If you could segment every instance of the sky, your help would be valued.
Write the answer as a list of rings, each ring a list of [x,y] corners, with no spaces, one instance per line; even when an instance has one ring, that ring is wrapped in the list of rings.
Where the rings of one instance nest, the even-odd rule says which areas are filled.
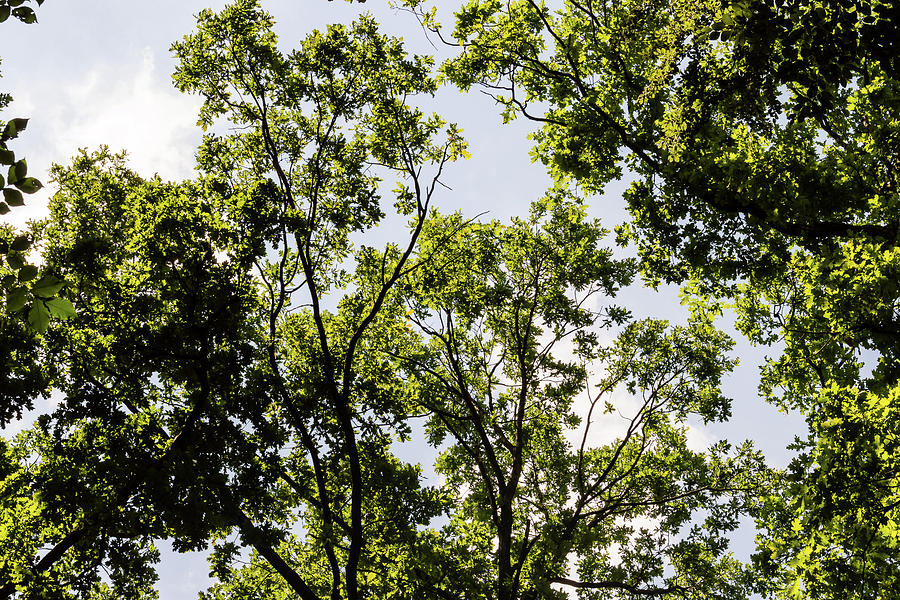
[[[67,163],[79,148],[95,149],[102,144],[129,153],[131,167],[145,177],[157,174],[169,181],[192,177],[194,152],[201,135],[196,123],[200,100],[175,91],[169,76],[176,65],[169,50],[172,43],[192,31],[196,13],[205,8],[221,8],[226,2],[206,0],[156,0],[152,2],[124,2],[120,0],[48,0],[38,10],[39,23],[28,26],[12,20],[0,25],[0,91],[11,93],[15,100],[1,118],[30,117],[28,129],[11,146],[18,156],[27,157],[30,174],[46,182],[45,190],[26,199],[26,207],[13,209],[6,220],[20,227],[27,219],[42,218],[52,188],[46,173],[52,163]],[[458,210],[469,216],[485,212],[487,218],[505,219],[528,211],[528,206],[550,183],[541,166],[531,162],[526,136],[534,126],[523,119],[504,126],[492,99],[476,91],[465,94],[445,89],[436,97],[434,109],[463,128],[473,158],[450,167],[446,181],[450,189],[435,200],[443,213]],[[742,361],[725,385],[725,392],[734,399],[732,421],[710,427],[692,424],[692,442],[700,446],[719,439],[753,439],[776,466],[784,466],[789,456],[783,449],[804,427],[798,415],[784,415],[757,398],[758,367],[766,354],[775,354],[775,349],[752,348],[738,336],[734,354]],[[321,0],[262,0],[263,6],[275,16],[281,45],[288,50],[313,29],[331,22],[349,22],[364,9],[374,15],[388,33],[403,36],[412,50],[425,53],[447,52],[430,44],[413,16],[387,7],[384,0],[363,4]],[[159,592],[162,600],[192,597],[208,583],[208,569],[201,555],[176,556],[164,546]],[[687,312],[679,305],[677,290],[665,289],[658,292],[635,286],[617,299],[639,316],[656,316],[683,323]],[[610,227],[625,218],[621,184],[590,200],[590,211]],[[744,558],[752,547],[752,530],[744,529],[735,546]],[[398,450],[411,461],[422,455],[421,440]],[[376,232],[377,241],[391,237],[391,230]]]

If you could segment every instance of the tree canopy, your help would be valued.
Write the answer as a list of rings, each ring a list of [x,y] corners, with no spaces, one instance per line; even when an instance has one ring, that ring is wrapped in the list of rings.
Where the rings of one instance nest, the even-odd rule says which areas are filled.
[[[444,64],[409,52],[369,16],[314,32],[286,52],[259,0],[236,0],[222,10],[199,13],[196,30],[174,45],[177,89],[202,98],[196,177],[178,183],[139,175],[109,148],[81,152],[69,165],[54,166],[50,216],[22,233],[4,229],[6,311],[0,315],[6,369],[0,375],[0,426],[18,419],[42,395],[59,401],[21,434],[0,440],[0,598],[154,598],[159,542],[207,553],[215,583],[201,598],[405,599],[672,598],[888,598],[898,581],[898,375],[897,66],[895,13],[889,3],[727,1],[507,3],[473,0],[458,8],[449,34],[422,1],[405,2],[431,33],[458,50]],[[445,172],[469,155],[460,127],[422,108],[442,84],[485,89],[497,98],[504,119],[535,119],[533,156],[555,176],[552,188],[535,194],[528,213],[503,223],[438,209],[453,192],[444,185]],[[760,396],[807,419],[810,435],[795,442],[795,459],[785,471],[773,470],[749,441],[691,444],[688,424],[725,421],[732,411],[721,385],[737,361],[716,320],[722,305],[734,310],[741,334],[779,349],[761,372]],[[638,279],[682,285],[692,317],[682,325],[635,317],[615,296]],[[607,231],[586,209],[611,182],[627,175],[634,180],[625,196],[632,220],[616,225],[616,241],[636,247],[637,259],[620,258]],[[741,524],[753,518],[759,545],[750,563],[736,558],[729,544]],[[438,477],[398,457],[398,446],[415,439]],[[21,1],[0,0],[0,19],[34,20]],[[386,223],[401,223],[392,242],[377,248],[365,237]],[[27,193],[30,179],[9,150],[10,184]],[[34,242],[43,272],[19,260]],[[2,152],[25,122],[5,124]]]
[[[727,299],[737,312],[739,329],[755,343],[783,342],[784,350],[764,368],[761,391],[772,403],[805,413],[812,435],[799,443],[781,507],[767,505],[759,521],[768,532],[756,559],[772,578],[773,588],[816,597],[872,597],[897,585],[898,466],[895,460],[898,328],[897,245],[897,28],[895,7],[885,2],[754,2],[717,0],[713,2],[564,2],[558,11],[532,1],[509,4],[474,1],[459,10],[449,40],[461,46],[460,54],[442,67],[446,77],[466,89],[477,84],[494,93],[510,119],[520,114],[544,124],[535,137],[534,155],[562,181],[571,181],[596,192],[627,171],[637,176],[625,196],[633,220],[618,229],[620,241],[637,244],[643,273],[651,282],[677,282],[702,299]],[[410,1],[428,27],[444,36],[432,10]]]

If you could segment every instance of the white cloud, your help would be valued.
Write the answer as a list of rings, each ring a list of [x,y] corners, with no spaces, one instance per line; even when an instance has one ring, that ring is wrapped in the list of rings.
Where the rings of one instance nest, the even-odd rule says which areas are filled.
[[[29,116],[29,129],[11,146],[17,155],[27,157],[31,173],[48,183],[47,171],[52,163],[66,164],[79,148],[95,149],[105,143],[112,151],[127,150],[130,167],[148,178],[157,172],[163,179],[176,180],[191,177],[194,163],[193,154],[201,134],[195,124],[200,102],[198,98],[179,93],[168,80],[168,76],[157,71],[153,49],[146,47],[140,53],[127,57],[118,64],[100,64],[67,80],[54,82],[37,82],[24,92],[17,92],[15,101],[3,116]],[[7,215],[9,221],[20,227],[27,219],[43,217],[52,185],[48,189],[27,198],[26,207],[15,209]]]
[[[565,430],[564,434],[568,442],[576,449],[580,448],[583,442],[585,448],[598,448],[612,443],[626,435],[632,420],[640,413],[643,404],[638,395],[629,393],[623,384],[608,391],[599,390],[597,386],[607,374],[605,365],[600,361],[587,365],[588,385],[573,401],[572,410],[582,421],[577,428]],[[684,425],[685,429],[686,445],[690,450],[697,452],[706,452],[718,439],[708,427],[700,422],[699,418],[690,416]],[[557,358],[570,361],[577,361],[571,339],[567,339],[558,344],[554,354]],[[615,343],[616,335],[608,330],[602,330],[598,332],[602,346],[609,347]],[[612,412],[605,412],[607,402],[614,407]]]
[[[566,438],[575,449],[579,448],[584,440],[586,448],[596,448],[612,443],[626,434],[631,420],[640,412],[642,404],[639,399],[620,386],[598,399],[592,412],[590,399],[587,393],[582,393],[576,398],[573,409],[582,420],[578,428],[566,430]],[[709,428],[694,418],[689,418],[687,423],[684,423],[686,443],[687,448],[695,452],[706,452],[718,439]],[[608,413],[604,411],[606,400],[614,407],[614,411]],[[585,439],[585,427],[589,428]],[[592,387],[591,394],[597,393]]]
[[[694,423],[686,425],[685,437],[686,435],[686,446],[691,450],[695,452],[707,452],[713,444],[720,440],[711,432],[709,428],[699,423]]]
[[[597,391],[592,385],[590,389],[590,398],[585,391],[576,398],[573,408],[575,412],[581,419],[580,427],[565,431],[568,440],[576,449],[581,447],[583,440],[586,448],[596,448],[609,444],[625,435],[631,420],[640,410],[640,404],[635,397],[629,394],[621,387],[599,397],[591,411],[591,398],[596,397]],[[613,412],[605,413],[605,404],[606,400],[616,408]]]

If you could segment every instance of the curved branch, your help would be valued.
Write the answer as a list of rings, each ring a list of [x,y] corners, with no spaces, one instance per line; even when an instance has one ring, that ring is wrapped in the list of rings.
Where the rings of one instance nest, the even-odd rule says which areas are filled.
[[[552,582],[580,589],[614,589],[627,591],[632,594],[651,597],[661,596],[674,593],[681,593],[686,591],[684,587],[672,585],[664,588],[643,588],[620,582],[609,581],[595,582],[583,582],[561,577],[555,577]]]

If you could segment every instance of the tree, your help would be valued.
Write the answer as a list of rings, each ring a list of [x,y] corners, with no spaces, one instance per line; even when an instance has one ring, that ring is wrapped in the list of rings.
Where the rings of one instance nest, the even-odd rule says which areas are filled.
[[[719,382],[735,363],[724,356],[732,342],[701,318],[687,327],[668,328],[664,321],[631,321],[626,310],[613,305],[594,310],[597,300],[607,301],[633,276],[631,261],[616,261],[599,243],[606,231],[585,218],[584,205],[559,189],[535,203],[528,218],[514,219],[510,225],[465,223],[458,215],[430,222],[422,244],[425,260],[411,307],[415,324],[425,335],[425,346],[408,361],[411,374],[422,387],[421,405],[430,416],[426,427],[432,444],[445,446],[436,467],[447,479],[456,510],[443,532],[457,554],[446,551],[442,560],[452,564],[464,555],[470,562],[455,568],[472,574],[446,597],[529,598],[566,597],[577,589],[608,597],[703,597],[712,591],[720,598],[746,598],[748,581],[742,565],[729,554],[727,537],[763,485],[765,471],[761,458],[748,444],[734,450],[725,441],[704,452],[688,449],[686,416],[697,415],[705,422],[728,418],[731,402],[720,394]],[[619,437],[602,443],[595,432],[600,414],[625,414]],[[603,328],[628,323],[613,344],[601,343]],[[613,393],[624,388],[637,399],[629,409]],[[585,415],[578,402],[590,406]]]
[[[782,499],[770,498],[759,517],[766,534],[757,557],[773,589],[795,597],[874,597],[896,586],[900,572],[896,563],[900,465],[896,463],[898,365],[897,209],[897,91],[896,10],[889,2],[813,2],[563,2],[558,10],[530,0],[511,4],[475,0],[458,9],[452,37],[461,52],[442,67],[445,76],[464,89],[480,84],[496,95],[508,119],[521,114],[544,125],[535,136],[534,154],[561,181],[571,180],[596,193],[627,170],[637,177],[626,196],[633,221],[619,229],[620,241],[636,243],[647,279],[682,284],[699,298],[732,300],[742,330],[754,343],[784,342],[784,351],[764,369],[761,391],[782,408],[802,410],[810,426],[810,437],[800,443]],[[408,1],[429,28],[443,35],[433,11]]]
[[[208,125],[224,113],[243,130],[227,137],[208,135],[199,151],[200,168],[211,173],[198,182],[175,185],[140,179],[109,154],[87,155],[53,175],[61,189],[53,201],[51,220],[42,230],[47,263],[65,275],[84,314],[47,332],[43,350],[55,368],[50,385],[65,395],[58,413],[45,416],[12,446],[6,517],[2,592],[38,598],[47,593],[141,596],[151,593],[154,538],[174,537],[178,548],[206,547],[211,540],[222,539],[220,564],[230,565],[228,533],[234,531],[302,597],[359,596],[359,567],[374,559],[364,542],[373,532],[369,511],[390,509],[398,522],[378,551],[407,539],[435,509],[434,492],[418,489],[415,468],[393,460],[385,448],[408,427],[396,414],[401,391],[374,385],[392,366],[357,356],[401,325],[387,296],[405,270],[444,164],[465,152],[455,128],[408,105],[408,98],[434,91],[427,58],[405,56],[399,41],[379,35],[371,19],[313,34],[288,57],[277,51],[269,17],[254,2],[242,1],[219,13],[202,12],[199,31],[175,47],[182,61],[177,84],[206,96],[200,119]],[[402,179],[394,195],[397,213],[413,223],[407,246],[386,248],[382,262],[390,276],[376,288],[347,292],[337,313],[327,310],[328,294],[353,282],[343,263],[352,259],[350,237],[383,219],[379,173]],[[310,555],[299,564],[281,546],[304,525],[309,533]],[[301,304],[297,294],[305,294],[312,308],[287,316]],[[13,458],[41,455],[36,465],[14,463]],[[390,507],[386,501],[407,496],[410,506]],[[110,572],[110,590],[97,573],[101,567]],[[420,171],[431,164],[435,173],[426,180]],[[327,570],[308,575],[321,559]],[[297,505],[307,508],[298,524]],[[22,520],[22,505],[33,518]]]
[[[195,180],[177,183],[143,179],[107,150],[81,154],[71,166],[55,168],[51,217],[30,232],[41,244],[44,262],[69,282],[62,292],[81,308],[75,317],[50,323],[34,355],[43,387],[59,395],[58,407],[4,447],[0,501],[0,597],[153,598],[155,541],[172,538],[177,549],[212,548],[211,566],[219,581],[206,598],[531,598],[562,594],[552,586],[623,596],[740,597],[749,587],[744,568],[727,553],[727,534],[767,482],[760,457],[748,447],[690,450],[685,439],[688,416],[717,421],[730,413],[718,384],[733,362],[724,355],[731,343],[699,313],[691,326],[669,329],[658,321],[630,323],[627,309],[593,304],[630,281],[635,267],[600,248],[604,230],[586,219],[582,202],[562,185],[507,227],[441,215],[432,207],[446,165],[466,155],[459,130],[414,104],[437,89],[431,58],[407,55],[399,40],[380,34],[371,18],[313,33],[291,54],[279,51],[272,21],[255,0],[239,0],[218,13],[202,11],[196,32],[175,45],[177,87],[203,96],[200,123],[216,132],[203,137]],[[409,439],[416,419],[424,419],[446,481],[425,486],[420,467],[397,459],[393,443]],[[591,419],[634,401],[638,401],[618,440],[592,441]],[[384,220],[389,207],[409,225],[406,239],[377,249],[358,241]],[[593,412],[579,423],[574,403],[587,388]],[[565,431],[582,425],[583,441],[573,445]],[[623,327],[616,343],[602,343],[611,327]]]
[[[15,118],[7,122],[0,121],[0,166],[8,167],[5,177],[0,173],[0,191],[3,197],[0,201],[0,216],[10,212],[10,208],[24,205],[23,194],[32,194],[42,187],[38,180],[27,175],[27,162],[23,159],[16,160],[15,153],[8,148],[8,143],[26,129],[29,119]],[[27,236],[17,236],[5,226],[0,234],[0,256],[5,257],[7,264],[19,275],[10,279],[8,275],[3,280],[3,289],[8,312],[15,312],[23,308],[28,299],[28,291],[25,286],[15,286],[16,283],[25,283],[35,278],[38,273],[37,267],[25,264],[24,253],[30,248],[31,242]],[[36,15],[31,7],[21,6],[25,0],[0,0],[0,23],[6,22],[11,15],[24,23],[30,24],[36,22]],[[9,94],[0,93],[0,110],[6,108],[12,100]],[[48,285],[50,281],[44,280],[44,286]],[[44,0],[37,0],[39,6]],[[42,290],[43,286],[35,286]]]
[[[33,241],[29,235],[17,231],[5,224],[0,224],[0,292],[4,305],[0,317],[0,335],[4,343],[0,347],[0,422],[3,427],[13,419],[20,418],[23,410],[33,408],[32,399],[44,389],[46,383],[40,374],[40,367],[34,359],[35,351],[34,332],[45,330],[51,314],[64,319],[72,314],[74,307],[65,299],[57,296],[64,283],[51,272],[43,272],[36,266],[28,263],[27,254]],[[4,167],[0,175],[0,216],[10,213],[11,207],[23,206],[24,202],[23,194],[33,194],[43,186],[38,180],[28,176],[27,161],[23,158],[18,159],[8,145],[27,127],[28,119],[14,118],[7,122],[0,120],[0,166]],[[22,6],[23,2],[2,0],[0,4],[0,24],[6,21],[12,16],[27,24],[35,23],[36,17],[33,8]],[[0,110],[6,108],[12,100],[10,94],[0,93]]]

